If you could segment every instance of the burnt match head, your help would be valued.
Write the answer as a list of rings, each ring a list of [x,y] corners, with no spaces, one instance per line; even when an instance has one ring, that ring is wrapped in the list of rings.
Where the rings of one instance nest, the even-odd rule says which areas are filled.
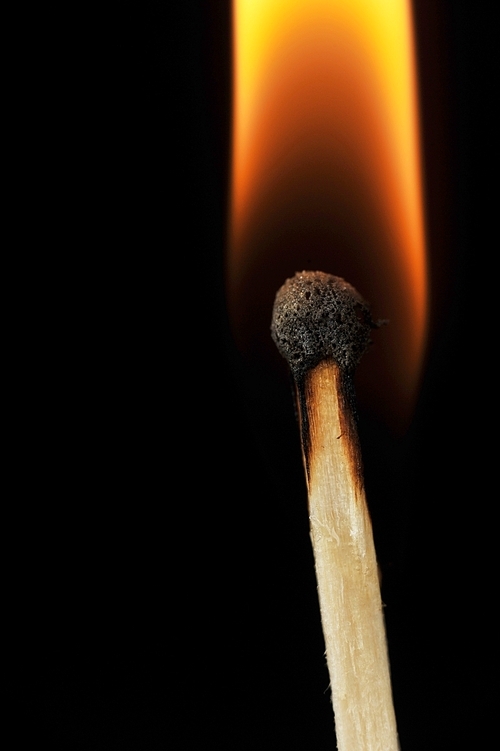
[[[369,306],[352,286],[339,277],[316,271],[302,271],[286,281],[277,293],[273,310],[271,333],[280,353],[287,361],[295,378],[299,380],[309,370],[324,360],[332,359],[346,372],[352,372],[369,345],[371,329],[378,327],[371,317]]]

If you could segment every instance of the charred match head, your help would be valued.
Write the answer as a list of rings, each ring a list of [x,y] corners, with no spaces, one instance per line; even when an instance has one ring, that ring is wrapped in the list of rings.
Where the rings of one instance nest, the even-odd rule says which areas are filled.
[[[369,307],[355,288],[341,278],[320,271],[302,271],[286,281],[277,293],[273,310],[271,333],[280,353],[287,361],[296,380],[301,380],[305,373],[322,361],[332,359],[346,373],[352,372],[369,345],[371,330],[379,325],[372,320]]]

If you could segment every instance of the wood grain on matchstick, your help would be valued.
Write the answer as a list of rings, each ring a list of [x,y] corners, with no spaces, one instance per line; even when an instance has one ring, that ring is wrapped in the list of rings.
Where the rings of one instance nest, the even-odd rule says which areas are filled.
[[[339,751],[397,751],[398,745],[377,566],[370,519],[366,503],[357,435],[342,372],[333,361],[319,363],[306,376],[300,410],[307,409],[306,419],[301,419],[308,489],[311,538],[314,550],[321,614],[331,686]]]
[[[398,740],[393,706],[385,631],[371,523],[365,497],[361,455],[354,416],[353,375],[356,366],[369,345],[371,330],[379,325],[372,320],[368,305],[354,288],[342,279],[322,272],[304,271],[287,280],[277,293],[273,311],[272,336],[280,352],[287,361],[294,377],[299,411],[302,447],[308,490],[311,536],[314,552],[321,614],[331,686],[339,751],[398,751]]]

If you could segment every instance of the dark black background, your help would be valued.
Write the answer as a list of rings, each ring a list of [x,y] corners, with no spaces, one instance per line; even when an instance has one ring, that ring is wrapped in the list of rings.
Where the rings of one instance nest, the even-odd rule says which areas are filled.
[[[120,3],[68,24],[61,53],[45,50],[51,59],[50,96],[42,90],[36,132],[42,167],[32,167],[40,253],[29,267],[37,294],[28,336],[27,417],[23,418],[19,521],[16,526],[15,689],[21,700],[20,746],[92,751],[140,749],[333,749],[334,730],[318,610],[299,447],[288,384],[266,381],[266,363],[259,365],[260,386],[233,346],[226,316],[223,285],[230,122],[230,4],[227,0],[178,3]],[[471,329],[479,296],[470,284],[483,269],[486,232],[479,175],[487,109],[478,96],[486,72],[485,54],[473,2],[415,2],[420,66],[433,299],[432,336],[419,405],[407,435],[396,438],[360,415],[367,484],[381,561],[396,710],[403,751],[479,747],[465,740],[474,727],[481,735],[491,708],[487,668],[492,609],[484,581],[491,563],[484,540],[487,453],[482,425],[489,403],[482,387],[482,364],[474,343],[483,336]],[[85,31],[73,50],[73,30]]]

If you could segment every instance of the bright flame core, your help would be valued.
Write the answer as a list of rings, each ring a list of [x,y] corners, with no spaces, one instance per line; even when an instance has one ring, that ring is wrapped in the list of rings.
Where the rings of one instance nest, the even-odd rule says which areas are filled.
[[[316,268],[347,278],[372,304],[375,315],[390,319],[390,326],[376,339],[383,352],[383,364],[365,379],[370,401],[382,404],[388,390],[395,410],[411,404],[416,391],[425,340],[427,312],[426,264],[412,20],[409,0],[234,0],[234,102],[228,283],[230,311],[236,325],[254,317],[253,304],[262,306],[269,322],[273,296],[286,277],[305,268]]]

